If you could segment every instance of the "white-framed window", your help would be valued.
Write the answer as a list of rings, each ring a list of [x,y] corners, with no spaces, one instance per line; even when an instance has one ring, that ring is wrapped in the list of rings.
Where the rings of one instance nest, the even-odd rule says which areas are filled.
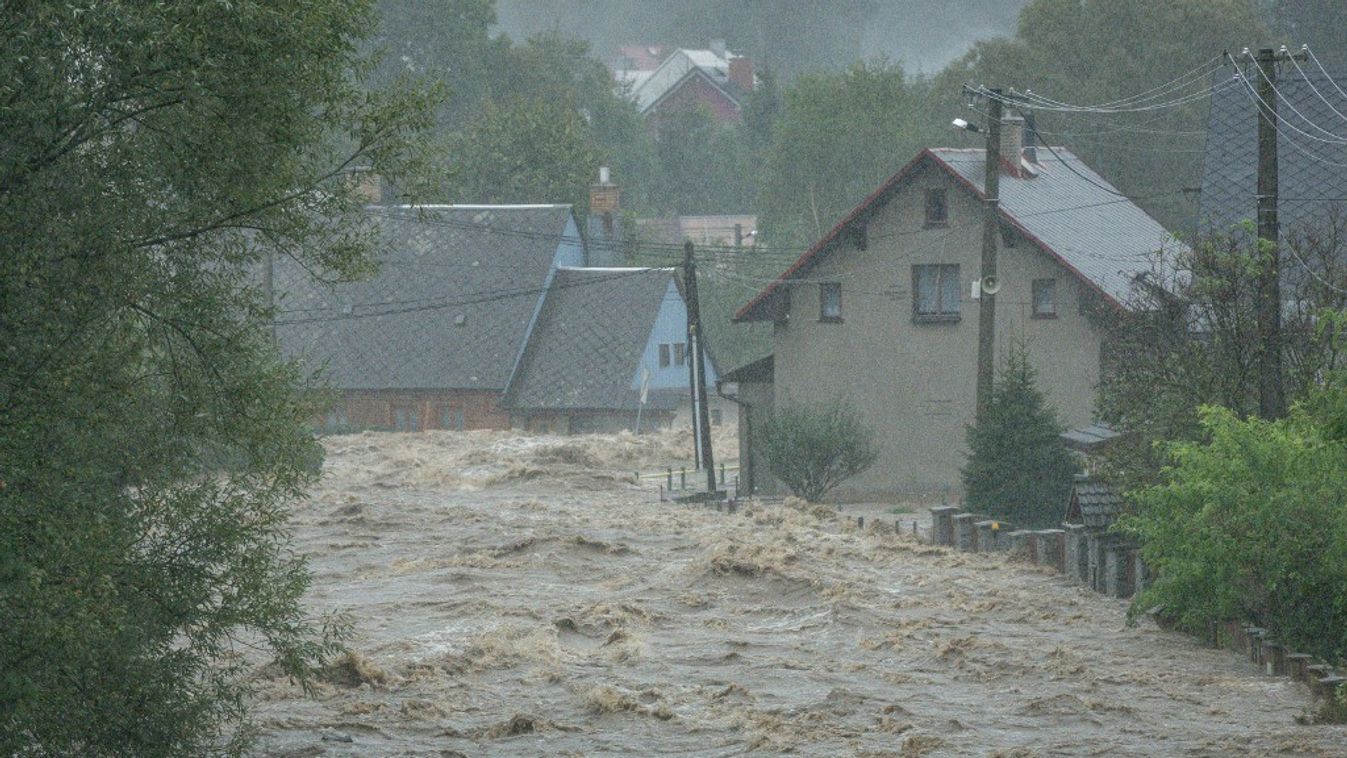
[[[842,299],[841,284],[837,282],[828,282],[819,284],[820,304],[819,320],[827,322],[840,322],[842,318]]]
[[[961,290],[958,264],[920,264],[912,266],[913,290],[913,317],[916,322],[955,321],[960,319],[961,297]]]
[[[1055,279],[1051,278],[1033,279],[1032,286],[1032,300],[1033,310],[1032,314],[1034,318],[1057,318],[1057,306],[1055,292]]]

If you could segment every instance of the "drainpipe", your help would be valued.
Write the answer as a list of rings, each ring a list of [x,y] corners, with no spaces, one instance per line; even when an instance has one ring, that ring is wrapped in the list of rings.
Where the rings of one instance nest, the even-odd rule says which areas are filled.
[[[747,451],[746,459],[740,459],[740,484],[739,491],[745,491],[752,496],[755,490],[753,452],[752,441],[751,404],[742,400],[738,397],[724,392],[722,380],[716,379],[716,394],[720,397],[734,403],[741,409],[739,415],[739,433],[745,443],[742,447]]]

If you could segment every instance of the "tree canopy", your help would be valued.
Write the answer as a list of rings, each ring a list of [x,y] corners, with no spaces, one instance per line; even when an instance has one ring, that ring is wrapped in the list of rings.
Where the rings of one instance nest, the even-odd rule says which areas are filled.
[[[373,20],[367,3],[314,0],[154,3],[101,1],[10,5],[0,12],[0,135],[0,346],[0,585],[0,754],[166,755],[240,749],[250,650],[275,658],[284,672],[301,677],[336,641],[298,605],[309,579],[304,561],[288,549],[286,507],[306,491],[318,452],[304,425],[318,409],[310,375],[279,358],[266,324],[272,315],[256,276],[267,255],[287,255],[326,277],[352,276],[367,268],[372,240],[346,169],[368,166],[413,186],[430,101],[421,95],[368,92],[361,81],[371,68],[354,45]]]

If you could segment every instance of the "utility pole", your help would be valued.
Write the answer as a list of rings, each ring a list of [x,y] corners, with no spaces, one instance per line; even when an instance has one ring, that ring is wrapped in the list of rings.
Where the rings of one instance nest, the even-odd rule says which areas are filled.
[[[1258,51],[1255,60],[1261,74],[1258,78],[1257,88],[1260,100],[1257,133],[1258,154],[1257,163],[1257,253],[1261,262],[1257,285],[1256,312],[1259,336],[1258,364],[1259,416],[1270,420],[1284,416],[1286,411],[1282,377],[1280,269],[1279,262],[1278,186],[1277,103],[1276,83],[1278,62],[1288,60],[1286,53],[1279,54],[1269,47]]]
[[[981,420],[991,398],[994,378],[995,356],[995,296],[980,285],[997,276],[997,250],[999,231],[999,214],[1000,138],[1003,109],[1000,89],[990,89],[986,135],[984,201],[984,222],[981,257],[976,396],[977,419]]]
[[[707,406],[706,379],[694,256],[694,244],[688,240],[684,246],[684,264],[685,290],[688,321],[688,356],[691,362],[695,435],[699,442],[700,454],[698,464],[705,467],[708,483],[708,494],[715,493],[717,489],[711,441],[709,414]]]

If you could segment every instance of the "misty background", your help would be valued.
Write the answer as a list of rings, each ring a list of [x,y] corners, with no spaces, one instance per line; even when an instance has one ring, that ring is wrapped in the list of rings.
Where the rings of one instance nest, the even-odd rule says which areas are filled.
[[[498,4],[498,28],[516,40],[547,32],[588,41],[595,51],[613,50],[620,45],[646,41],[703,49],[711,38],[725,38],[730,48],[750,56],[787,78],[809,71],[840,70],[859,59],[884,56],[902,65],[908,72],[932,74],[964,52],[977,40],[1013,33],[1018,14],[1028,0],[860,0],[836,3],[826,0],[745,0],[737,3],[719,0],[679,0],[671,3],[646,0],[504,0]]]
[[[964,83],[1027,90],[1068,103],[1098,103],[1128,97],[1200,71],[1182,90],[1193,99],[1152,113],[1041,112],[1036,125],[1043,142],[1068,148],[1172,232],[1185,233],[1196,225],[1208,106],[1202,91],[1234,75],[1220,56],[1249,48],[1309,45],[1333,71],[1347,62],[1347,3],[1333,0],[865,0],[846,3],[780,0],[435,0],[379,0],[380,27],[374,42],[384,55],[377,84],[404,78],[434,86],[443,95],[434,136],[442,149],[437,167],[407,200],[462,203],[571,203],[583,221],[599,166],[607,166],[621,191],[618,263],[669,266],[675,246],[650,230],[669,229],[680,218],[708,216],[752,218],[751,254],[734,255],[723,263],[734,285],[708,280],[702,294],[712,341],[722,362],[731,366],[767,353],[765,334],[731,322],[731,316],[762,283],[779,273],[871,191],[926,147],[982,147],[982,136],[950,128],[951,118],[983,119],[964,102]],[[739,117],[728,121],[699,105],[661,114],[657,123],[613,77],[621,46],[705,49],[722,39],[728,53],[752,59],[756,85],[743,95]]]

